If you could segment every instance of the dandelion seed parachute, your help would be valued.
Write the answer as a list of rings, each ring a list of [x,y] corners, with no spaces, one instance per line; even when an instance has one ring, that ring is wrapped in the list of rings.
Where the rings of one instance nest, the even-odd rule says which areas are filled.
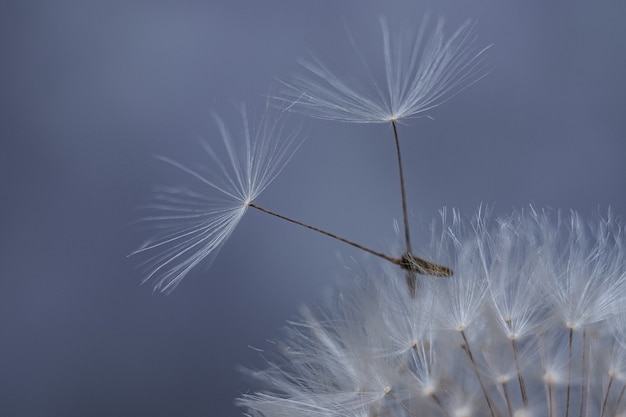
[[[476,38],[472,33],[472,23],[467,21],[447,38],[444,34],[444,21],[440,18],[428,36],[431,27],[426,17],[415,34],[412,30],[402,31],[400,36],[391,36],[387,21],[380,20],[383,42],[385,85],[381,85],[373,76],[375,66],[363,61],[357,51],[357,59],[363,62],[363,85],[355,81],[354,68],[349,71],[350,77],[344,77],[321,58],[315,57],[301,62],[304,73],[282,81],[285,86],[283,96],[275,97],[283,106],[286,102],[289,108],[315,118],[355,123],[381,123],[395,121],[424,113],[444,102],[485,75],[484,60],[485,53],[489,46],[480,49],[475,46]]]
[[[624,305],[626,294],[626,251],[622,226],[610,216],[587,227],[575,212],[569,216],[532,209],[494,220],[484,210],[467,223],[457,214],[445,216],[433,235],[429,256],[442,258],[445,253],[457,273],[452,280],[426,280],[414,299],[407,294],[401,273],[396,270],[376,271],[363,267],[365,271],[344,284],[319,312],[303,311],[302,320],[289,324],[285,340],[266,356],[269,368],[249,372],[264,387],[258,392],[244,395],[238,402],[252,416],[454,416],[462,415],[483,416],[617,416],[626,414],[626,346],[624,338]],[[571,318],[578,318],[572,333]]]
[[[249,204],[259,196],[281,171],[290,159],[301,142],[298,130],[285,130],[285,112],[273,112],[268,107],[255,127],[250,125],[245,107],[241,107],[242,129],[238,135],[233,135],[224,122],[217,114],[213,115],[220,137],[212,142],[205,141],[201,144],[206,160],[199,168],[192,168],[168,158],[159,158],[188,175],[189,185],[182,187],[160,187],[154,195],[152,204],[144,208],[148,214],[139,221],[158,233],[157,237],[150,240],[130,255],[144,256],[142,265],[147,273],[143,281],[154,281],[155,289],[164,292],[171,292],[187,274],[200,263],[210,264],[224,243],[229,238],[247,210]]]
[[[479,50],[474,46],[475,37],[471,32],[472,22],[466,22],[446,40],[443,31],[444,22],[440,18],[432,30],[426,17],[417,33],[399,30],[400,36],[391,36],[387,22],[381,18],[384,70],[386,85],[384,89],[373,75],[376,71],[357,53],[364,65],[364,86],[353,81],[360,78],[349,71],[350,77],[342,77],[326,63],[318,58],[302,62],[306,74],[283,81],[285,89],[283,96],[274,98],[282,105],[315,118],[357,123],[391,123],[393,128],[400,180],[405,240],[405,252],[402,257],[402,267],[406,269],[405,279],[410,293],[415,295],[418,283],[415,273],[443,276],[453,276],[453,270],[446,266],[431,263],[415,256],[412,249],[402,159],[397,128],[399,120],[423,113],[437,106],[485,75],[482,65],[485,52],[489,46]]]

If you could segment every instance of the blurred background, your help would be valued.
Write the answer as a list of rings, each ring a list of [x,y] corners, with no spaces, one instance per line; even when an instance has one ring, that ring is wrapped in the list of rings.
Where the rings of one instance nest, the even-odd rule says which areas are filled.
[[[346,29],[353,35],[365,57],[381,57],[379,15],[390,23],[419,24],[426,12],[447,18],[448,34],[468,18],[476,20],[477,45],[491,44],[488,76],[422,118],[406,121],[400,128],[413,226],[431,221],[442,207],[454,207],[470,217],[481,203],[491,205],[497,215],[529,205],[577,211],[590,219],[596,212],[626,217],[626,3],[620,0],[568,1],[312,1],[265,0],[165,1],[4,1],[0,3],[0,416],[185,416],[242,415],[233,399],[257,387],[239,372],[239,366],[261,366],[260,354],[249,347],[265,348],[267,339],[277,339],[285,321],[296,316],[300,305],[312,303],[367,256],[342,244],[255,211],[249,211],[210,269],[196,268],[170,296],[153,292],[128,254],[151,235],[131,225],[138,215],[135,209],[149,200],[154,184],[181,185],[188,179],[152,156],[165,155],[181,161],[198,161],[198,138],[217,139],[210,112],[216,110],[237,130],[240,123],[233,104],[244,102],[257,109],[278,80],[300,70],[296,61],[314,52],[327,56],[347,71],[356,64]],[[399,243],[392,223],[402,218],[391,127],[384,125],[354,125],[293,118],[304,126],[309,137],[284,171],[257,203],[386,252]],[[414,229],[415,247],[425,241]]]

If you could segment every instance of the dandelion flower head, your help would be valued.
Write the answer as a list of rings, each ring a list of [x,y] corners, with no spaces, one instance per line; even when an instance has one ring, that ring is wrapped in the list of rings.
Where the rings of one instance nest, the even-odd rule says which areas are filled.
[[[409,296],[402,277],[396,270],[376,271],[365,267],[318,309],[303,309],[301,320],[290,322],[285,339],[263,355],[268,363],[267,369],[250,372],[265,389],[244,395],[238,402],[252,416],[354,416],[622,416],[626,411],[626,323],[624,319],[626,288],[626,251],[622,227],[611,215],[588,227],[577,214],[566,215],[532,209],[495,220],[483,211],[467,223],[456,213],[442,215],[443,222],[433,230],[429,256],[441,259],[447,255],[457,274],[451,279],[424,279],[415,298]]]

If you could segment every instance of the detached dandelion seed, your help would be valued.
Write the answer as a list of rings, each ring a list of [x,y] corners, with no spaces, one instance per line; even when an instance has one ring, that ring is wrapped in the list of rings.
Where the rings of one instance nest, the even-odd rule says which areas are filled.
[[[242,131],[235,137],[217,114],[213,115],[221,141],[202,142],[202,147],[207,160],[198,170],[168,158],[159,158],[189,175],[194,184],[184,187],[163,187],[155,194],[153,203],[147,207],[151,214],[139,220],[161,232],[158,237],[150,241],[131,254],[146,256],[143,265],[147,271],[144,281],[155,280],[155,289],[165,292],[172,291],[188,273],[201,262],[210,263],[245,214],[250,204],[259,196],[283,169],[301,143],[298,130],[286,131],[284,125],[284,112],[275,115],[267,109],[256,127],[250,127],[246,110],[241,107]]]
[[[439,105],[484,76],[483,59],[488,46],[478,50],[474,45],[476,40],[471,30],[472,22],[466,22],[447,39],[443,32],[444,23],[442,19],[438,20],[430,35],[426,34],[429,29],[428,18],[424,18],[417,35],[408,30],[397,37],[391,37],[387,23],[384,19],[380,20],[383,41],[384,71],[386,78],[386,88],[382,88],[373,76],[371,66],[364,62],[366,83],[362,85],[354,82],[354,78],[342,78],[319,58],[301,62],[307,74],[282,82],[285,86],[285,96],[277,100],[289,102],[289,108],[316,118],[353,123],[392,123],[398,166],[401,194],[405,244],[404,262],[402,266],[406,272],[406,281],[410,293],[414,296],[417,286],[415,273],[436,276],[452,276],[452,269],[417,258],[413,253],[411,242],[404,174],[397,125],[400,120],[422,114]]]

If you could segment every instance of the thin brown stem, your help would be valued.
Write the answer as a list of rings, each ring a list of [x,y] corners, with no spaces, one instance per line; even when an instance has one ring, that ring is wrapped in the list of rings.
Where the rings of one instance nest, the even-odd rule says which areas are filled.
[[[509,415],[509,417],[513,417],[513,413],[512,404],[508,391],[507,384],[508,383],[505,382],[501,383],[502,388],[505,402],[506,402],[507,408]]]
[[[400,404],[401,407],[406,411],[409,416],[414,417],[416,417],[415,416],[409,407],[403,402],[396,397],[391,391],[392,390],[389,390],[385,393],[388,395]]]
[[[553,417],[555,413],[556,409],[555,411],[556,406],[554,403],[553,396],[553,392],[552,383],[550,382],[546,385],[548,385],[547,393],[548,399],[548,403],[549,417]]]
[[[410,234],[408,219],[408,215],[405,186],[401,154],[399,141],[396,122],[395,120],[392,120],[397,156],[399,171],[401,191],[402,201],[402,207],[404,224],[405,240],[406,249],[407,253],[412,253]]]
[[[253,203],[249,203],[248,206],[263,212],[279,218],[325,235],[367,252],[381,258],[398,265],[402,266],[402,259],[392,257],[359,244],[324,230],[301,222],[282,215],[261,207]]]
[[[580,388],[580,396],[579,413],[579,417],[582,417],[584,404],[585,395],[585,391],[586,379],[585,381],[586,373],[586,330],[583,330],[582,339],[582,345],[583,343],[582,352],[582,382]]]
[[[626,390],[626,383],[625,383],[622,388],[618,397],[615,407],[616,413],[619,409],[619,407],[624,394]]]
[[[247,204],[248,206],[281,219],[317,232],[347,244],[374,255],[387,261],[399,266],[407,271],[427,275],[444,277],[451,276],[453,273],[450,268],[433,263],[406,253],[400,258],[393,257],[374,250],[352,241],[321,229],[304,223],[285,216],[259,206],[251,202]]]
[[[567,385],[566,406],[565,417],[569,417],[570,394],[571,390],[572,372],[572,352],[573,332],[573,328],[570,328],[569,333],[568,361],[568,380]]]
[[[416,273],[435,276],[451,276],[453,273],[451,269],[425,261],[413,255],[410,234],[405,183],[401,153],[396,120],[391,120],[392,124],[397,155],[398,166],[400,182],[402,205],[403,219],[406,251],[402,258],[402,262],[401,266],[406,270],[405,278],[411,297],[415,298],[417,287],[417,282]]]
[[[493,417],[497,416],[493,407],[492,402],[478,370],[474,357],[470,348],[468,340],[463,329],[460,332],[462,336],[464,342],[465,350],[469,357],[472,367],[480,385],[484,395],[485,399],[490,410],[491,416]]]
[[[449,413],[448,412],[445,408],[442,402],[439,398],[435,393],[432,393],[430,396],[434,401],[442,412],[446,417],[449,417]]]
[[[516,368],[518,376],[518,381],[520,389],[522,400],[525,408],[528,408],[528,399],[525,384],[521,370],[519,362],[519,357],[517,341],[514,339],[512,339],[512,343]]]
[[[605,413],[606,407],[608,400],[610,392],[614,379],[614,378],[615,377],[611,376],[606,392],[606,393],[601,409],[600,417],[603,417]]]

